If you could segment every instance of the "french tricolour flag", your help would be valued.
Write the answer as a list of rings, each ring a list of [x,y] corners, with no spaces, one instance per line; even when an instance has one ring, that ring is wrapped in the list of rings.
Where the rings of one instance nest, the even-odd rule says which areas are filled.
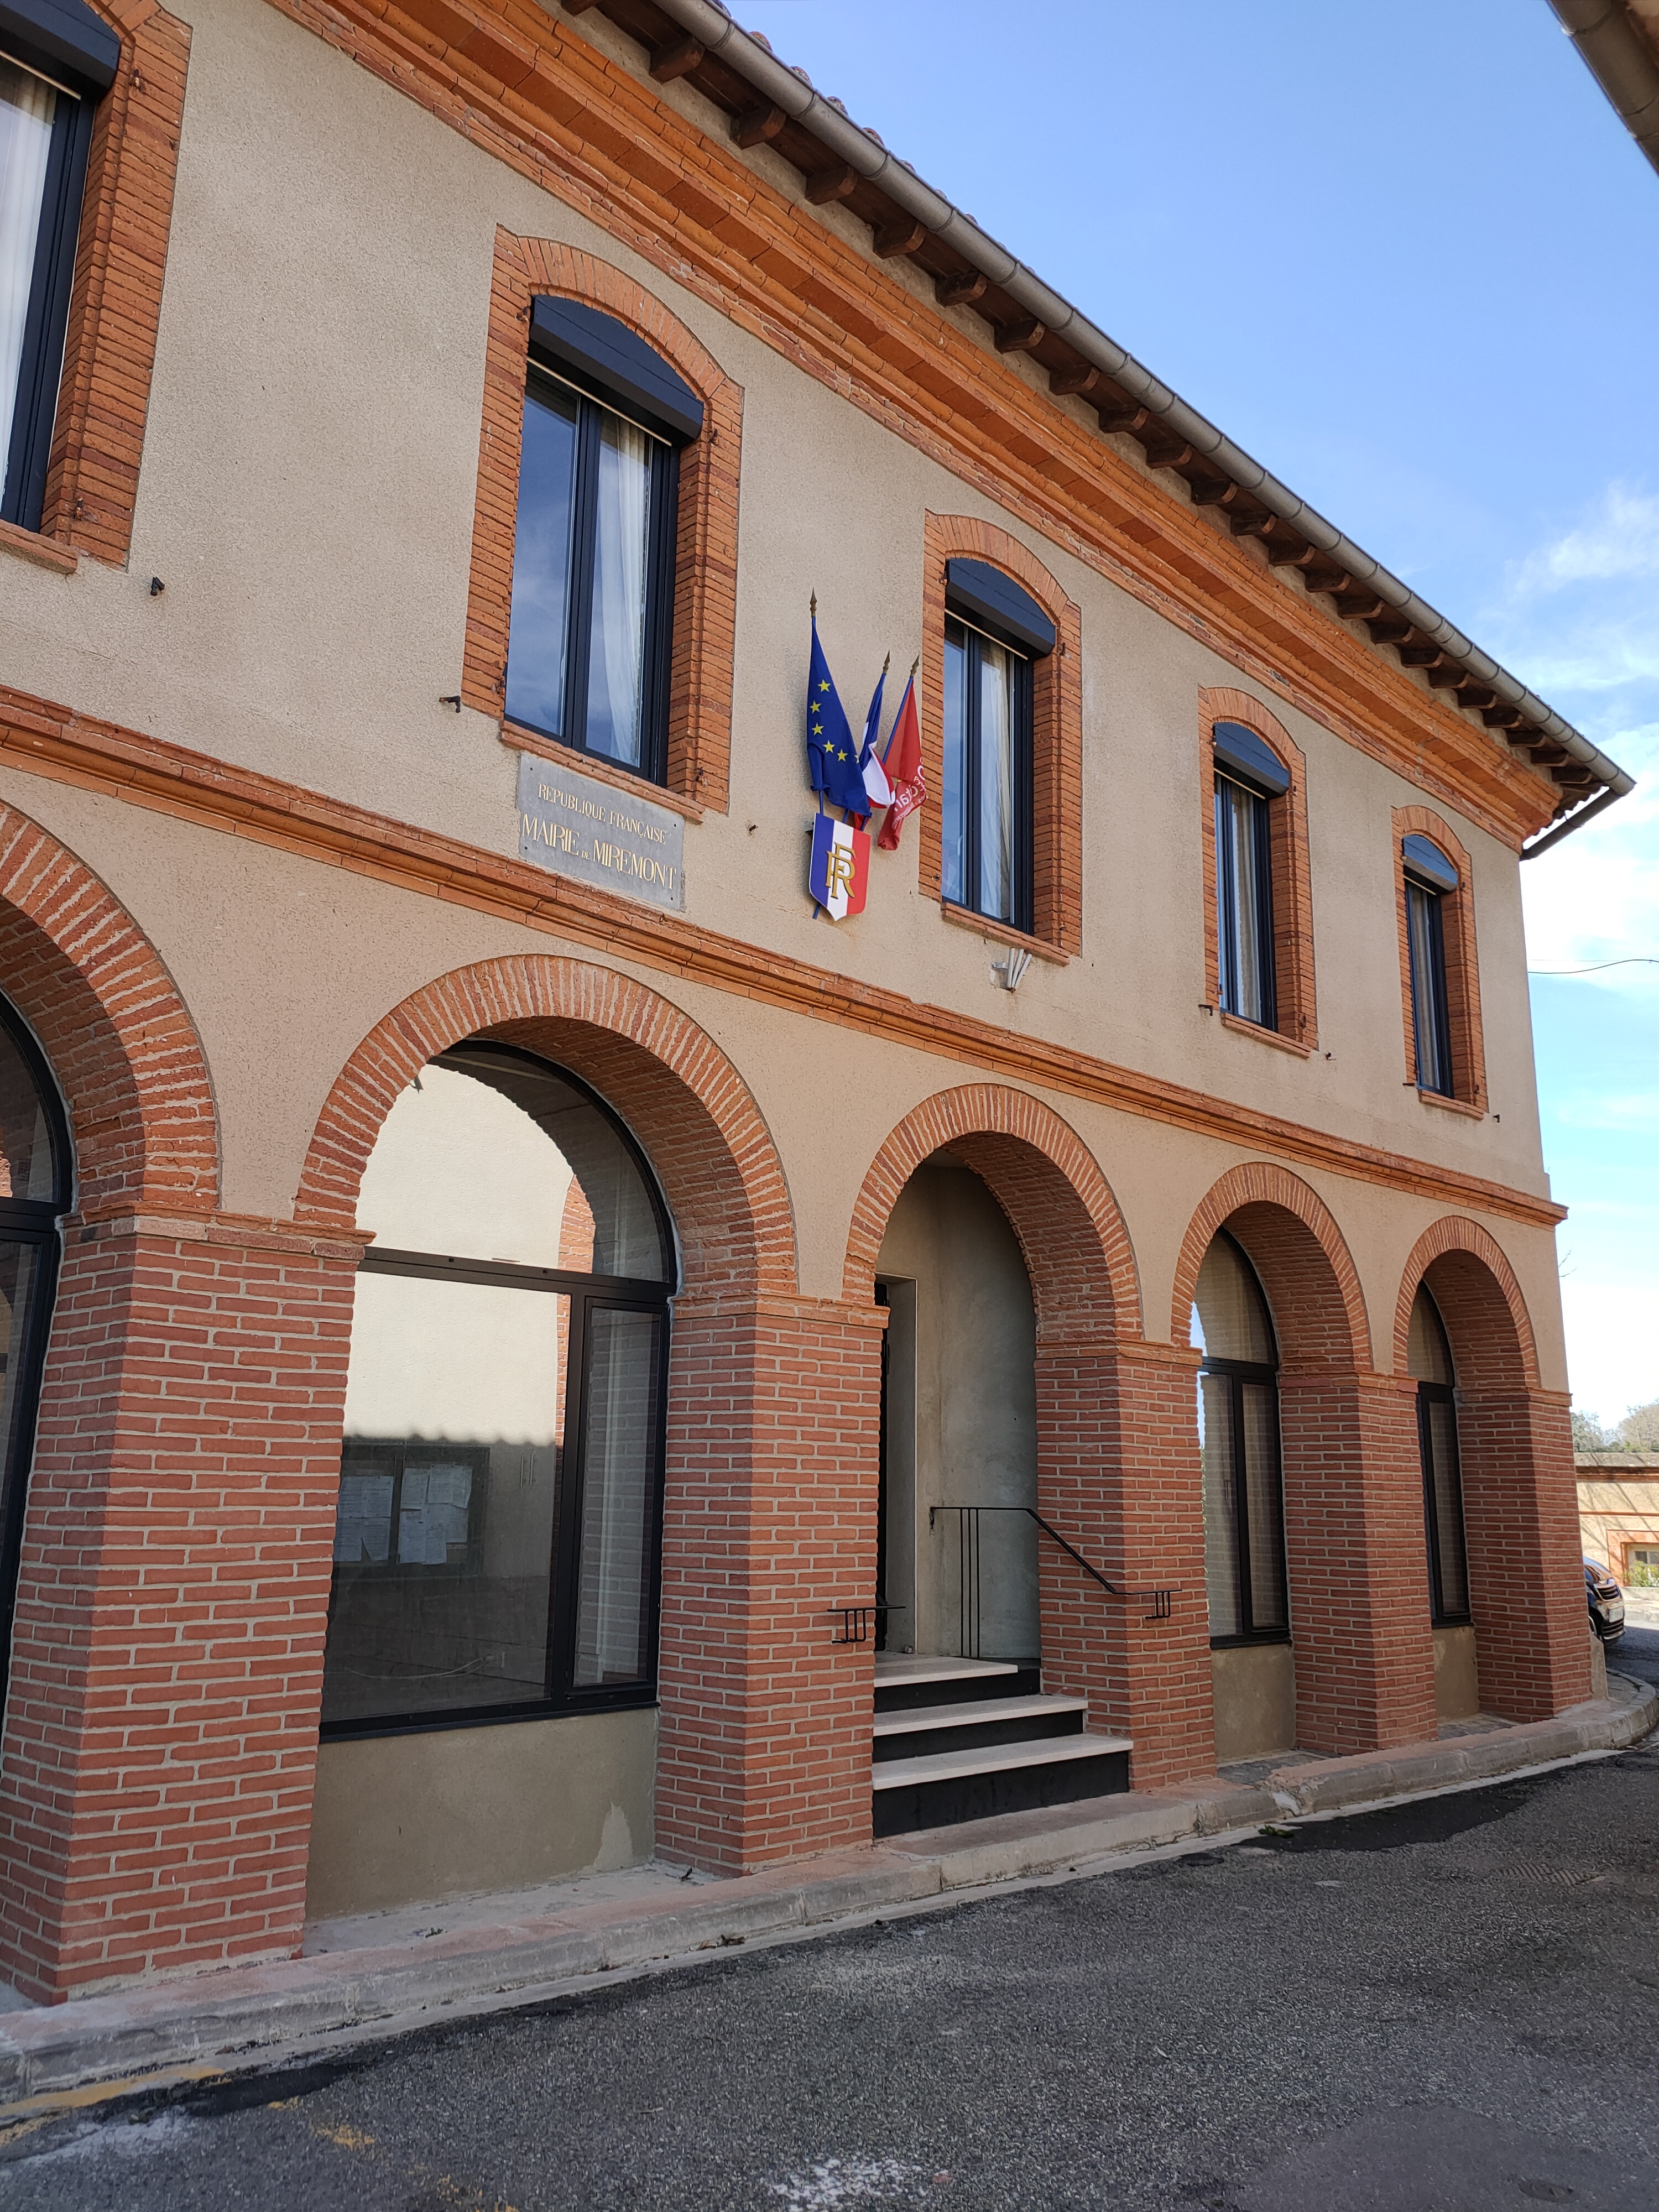
[[[871,841],[866,833],[845,822],[836,822],[822,814],[814,820],[809,884],[810,894],[835,921],[863,911],[866,897]]]

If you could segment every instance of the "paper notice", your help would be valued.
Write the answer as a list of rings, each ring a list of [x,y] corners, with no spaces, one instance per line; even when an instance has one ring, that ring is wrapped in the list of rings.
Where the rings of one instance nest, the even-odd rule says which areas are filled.
[[[341,1563],[359,1564],[365,1560],[384,1562],[389,1559],[393,1487],[393,1478],[389,1475],[346,1475],[341,1481],[333,1557]]]

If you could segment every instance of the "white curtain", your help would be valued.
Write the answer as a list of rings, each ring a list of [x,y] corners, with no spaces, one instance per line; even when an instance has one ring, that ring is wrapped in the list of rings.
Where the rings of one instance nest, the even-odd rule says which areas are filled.
[[[647,565],[647,525],[650,471],[650,441],[644,431],[608,413],[602,418],[586,738],[588,749],[634,766],[641,762]]]
[[[981,640],[980,698],[980,912],[1005,920],[1012,920],[1012,660],[1003,648]]]
[[[33,277],[57,94],[52,87],[27,70],[0,59],[0,470],[4,467],[10,444],[27,313]]]

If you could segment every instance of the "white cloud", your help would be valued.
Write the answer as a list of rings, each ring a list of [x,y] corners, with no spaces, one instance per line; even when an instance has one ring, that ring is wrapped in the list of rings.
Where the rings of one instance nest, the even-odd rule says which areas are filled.
[[[1659,728],[1652,719],[1659,675],[1659,624],[1653,603],[1659,580],[1659,495],[1614,480],[1588,513],[1509,565],[1498,599],[1481,617],[1479,633],[1504,663],[1637,779],[1637,788],[1522,872],[1528,962],[1534,969],[1561,969],[1659,956]],[[1659,990],[1659,968],[1626,966],[1579,979],[1577,985],[1620,1000],[1647,1003]]]
[[[1637,787],[1547,854],[1522,866],[1522,877],[1528,966],[1534,969],[1560,969],[1613,961],[1634,962],[1659,956],[1659,730],[1629,730],[1597,740],[1637,778]],[[1650,1003],[1659,991],[1659,967],[1628,964],[1576,979],[1575,988],[1600,990],[1626,1000]]]
[[[1577,1128],[1620,1133],[1659,1127],[1659,1095],[1650,1091],[1612,1095],[1601,1094],[1583,1102],[1559,1104],[1553,1117],[1556,1123]]]
[[[1512,566],[1508,580],[1509,595],[1516,599],[1528,598],[1578,582],[1659,574],[1659,495],[1640,492],[1616,481],[1607,487],[1600,510],[1581,525],[1534,551]]]
[[[1573,1404],[1577,1410],[1595,1413],[1607,1424],[1615,1423],[1630,1407],[1659,1397],[1659,1285],[1568,1274],[1563,1276],[1561,1289]]]

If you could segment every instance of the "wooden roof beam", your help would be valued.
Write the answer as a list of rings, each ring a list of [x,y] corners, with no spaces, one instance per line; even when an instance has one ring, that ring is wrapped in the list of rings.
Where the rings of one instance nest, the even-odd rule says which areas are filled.
[[[878,258],[896,258],[916,253],[926,241],[928,234],[921,222],[908,222],[902,219],[876,227],[872,235],[873,249]]]
[[[1033,353],[1047,337],[1047,327],[1035,318],[1025,318],[1012,322],[995,325],[995,344],[999,353]]]
[[[988,280],[982,273],[970,269],[948,276],[939,276],[935,283],[935,298],[940,307],[950,307],[974,305],[981,300],[988,288]]]
[[[1101,370],[1085,363],[1074,362],[1065,368],[1051,371],[1049,378],[1050,391],[1056,396],[1073,396],[1086,398],[1101,388],[1107,380]]]
[[[686,34],[652,51],[648,72],[657,82],[670,82],[687,75],[701,66],[706,50],[702,42]]]
[[[782,107],[763,103],[738,112],[732,119],[731,137],[738,147],[745,149],[775,140],[785,126],[787,118]]]
[[[837,204],[849,198],[860,182],[859,173],[848,164],[841,164],[809,174],[805,181],[805,196],[810,204],[818,206]]]

